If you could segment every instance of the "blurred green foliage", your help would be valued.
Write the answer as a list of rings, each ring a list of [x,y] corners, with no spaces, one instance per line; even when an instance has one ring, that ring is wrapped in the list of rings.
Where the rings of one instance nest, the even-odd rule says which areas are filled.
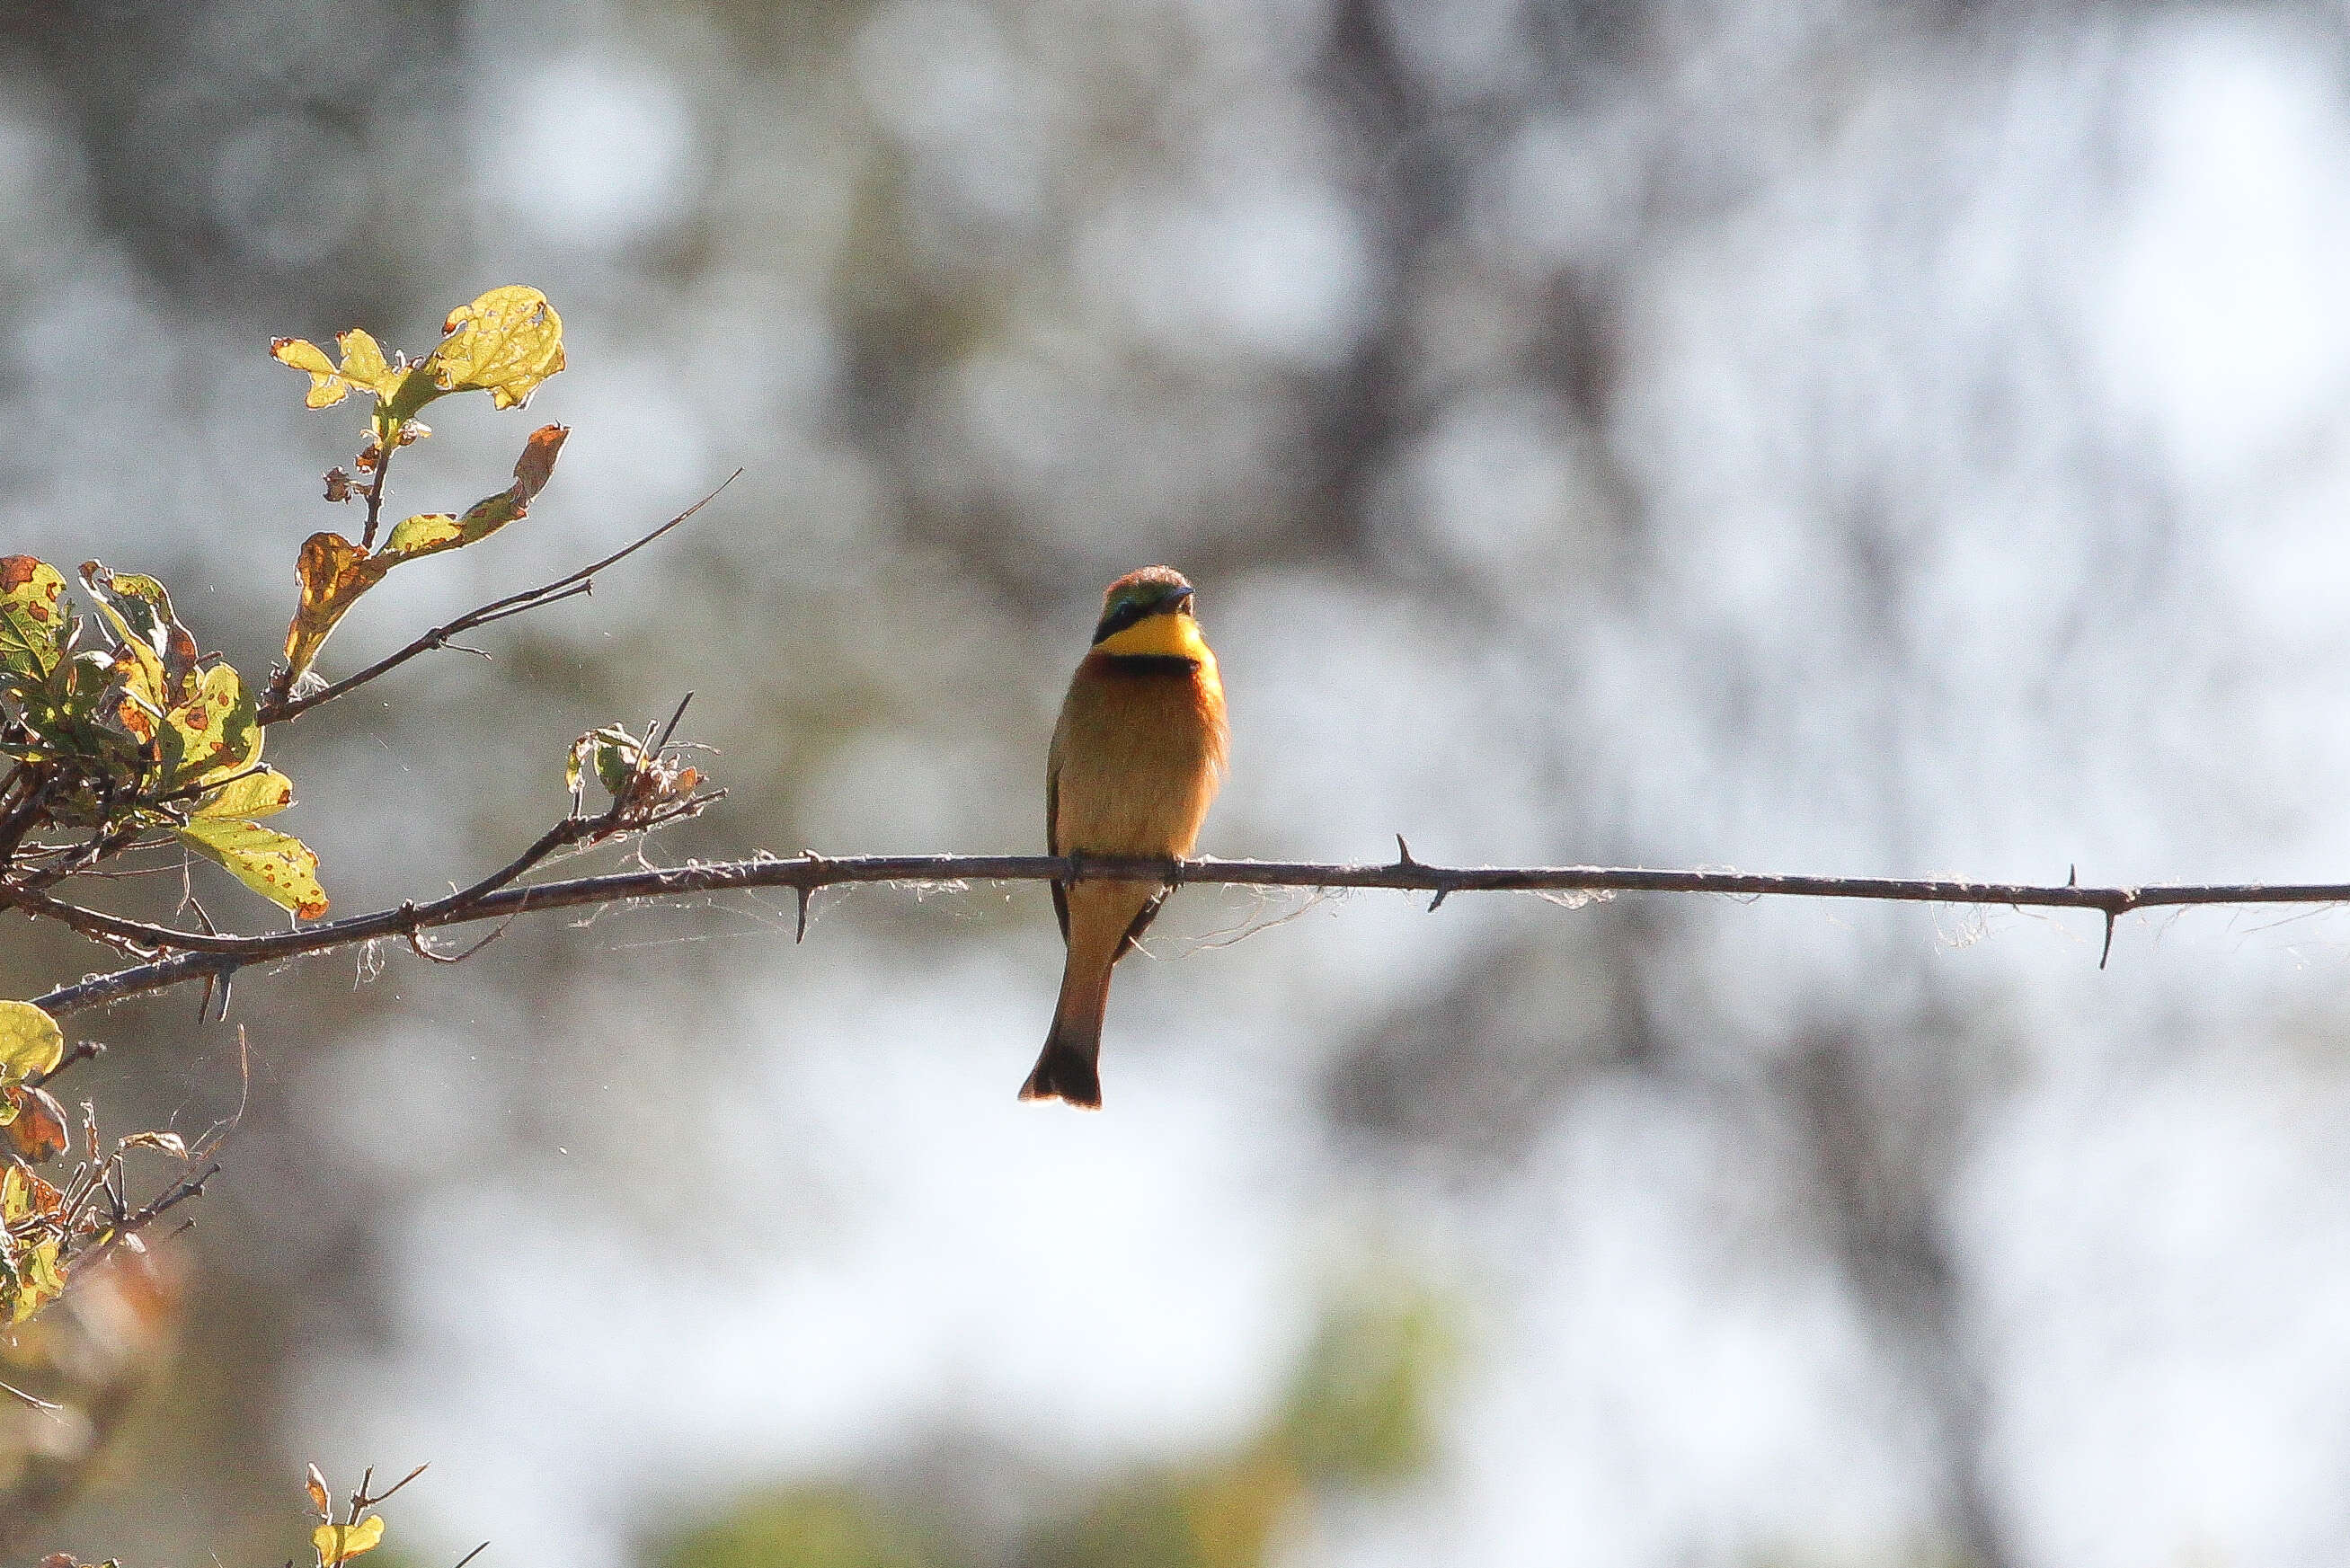
[[[1035,1531],[1013,1559],[1034,1568],[1260,1568],[1271,1561],[1284,1528],[1300,1521],[1320,1492],[1398,1484],[1425,1471],[1437,1457],[1433,1411],[1455,1357],[1450,1311],[1442,1297],[1399,1280],[1340,1293],[1299,1358],[1285,1397],[1263,1428],[1225,1452],[1115,1478]],[[660,1568],[958,1568],[996,1557],[975,1540],[943,1538],[877,1493],[845,1485],[817,1484],[761,1490],[722,1518],[683,1532],[650,1553]]]
[[[660,1550],[654,1560],[662,1568],[935,1568],[959,1560],[942,1553],[884,1506],[847,1487],[815,1486],[763,1492],[722,1519],[688,1532]]]

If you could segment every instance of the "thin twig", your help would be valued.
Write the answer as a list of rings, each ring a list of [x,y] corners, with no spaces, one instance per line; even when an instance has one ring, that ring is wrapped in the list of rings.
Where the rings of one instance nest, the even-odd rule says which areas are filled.
[[[385,493],[389,467],[399,446],[399,432],[395,430],[390,445],[377,441],[377,460],[372,482],[366,493],[366,513],[360,546],[364,550],[372,550],[375,545]]]
[[[74,1043],[67,1048],[57,1065],[46,1073],[30,1075],[24,1081],[27,1086],[36,1088],[44,1086],[79,1063],[98,1057],[106,1052],[107,1046],[100,1042],[84,1040]]]
[[[64,1409],[62,1405],[41,1398],[5,1382],[0,1382],[0,1395],[12,1398],[38,1412],[48,1415]]]
[[[702,500],[611,555],[544,586],[492,601],[421,636],[403,648],[349,677],[299,697],[273,689],[259,705],[258,722],[265,725],[285,722],[317,706],[339,697],[419,656],[447,646],[453,638],[470,630],[592,590],[592,577],[656,541],[693,516],[740,476],[739,469]]]
[[[507,867],[445,898],[267,935],[232,937],[184,933],[103,915],[109,935],[171,951],[169,956],[58,988],[33,1000],[53,1014],[92,1007],[182,982],[444,926],[508,919],[522,913],[756,888],[815,889],[834,885],[1089,879],[1316,888],[1388,888],[1448,896],[1473,892],[1544,892],[1711,894],[2094,910],[2110,919],[2153,907],[2350,904],[2350,884],[2241,884],[2100,887],[1611,867],[1450,867],[1407,860],[1365,865],[1204,859],[1179,861],[1028,856],[917,856],[764,858],[607,874],[520,887],[507,886],[557,847],[592,836],[608,816],[564,819]],[[0,890],[7,901],[49,914],[24,895]]]

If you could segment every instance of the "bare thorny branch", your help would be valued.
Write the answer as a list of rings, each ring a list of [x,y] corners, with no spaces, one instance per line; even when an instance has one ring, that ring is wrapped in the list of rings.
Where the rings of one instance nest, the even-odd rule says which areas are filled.
[[[6,899],[26,912],[86,927],[157,955],[140,964],[58,988],[34,1001],[54,1014],[100,1006],[190,981],[224,977],[249,965],[279,962],[388,938],[415,940],[427,930],[537,912],[754,888],[786,888],[802,895],[839,885],[1099,879],[1330,889],[1379,888],[1430,893],[1431,911],[1455,894],[1481,892],[1706,894],[2089,910],[2106,917],[2108,957],[2114,923],[2123,915],[2153,908],[2350,903],[2350,884],[2116,886],[2052,885],[1592,867],[1458,867],[1419,862],[1399,840],[1399,858],[1377,865],[1211,859],[1160,860],[1036,856],[893,856],[835,857],[814,854],[611,873],[516,887],[512,885],[553,852],[613,833],[607,815],[560,821],[506,867],[444,898],[282,932],[248,936],[183,932],[20,895]],[[707,802],[706,795],[677,808],[680,816]]]

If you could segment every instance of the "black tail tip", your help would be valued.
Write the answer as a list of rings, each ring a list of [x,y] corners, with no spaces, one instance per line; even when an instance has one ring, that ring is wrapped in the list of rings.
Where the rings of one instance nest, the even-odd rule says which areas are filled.
[[[1048,1042],[1019,1095],[1021,1101],[1037,1101],[1057,1098],[1080,1108],[1100,1109],[1102,1098],[1097,1064],[1076,1048],[1055,1040]]]

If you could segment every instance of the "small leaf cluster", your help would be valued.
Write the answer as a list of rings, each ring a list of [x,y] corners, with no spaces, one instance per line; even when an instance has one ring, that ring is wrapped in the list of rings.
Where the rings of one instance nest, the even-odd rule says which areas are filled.
[[[332,408],[355,392],[375,400],[368,436],[354,462],[364,482],[338,467],[326,476],[326,498],[334,502],[365,501],[368,517],[359,544],[335,532],[317,532],[304,543],[296,564],[302,596],[287,632],[279,691],[288,691],[307,675],[334,627],[357,600],[400,564],[476,542],[525,514],[548,480],[567,431],[556,424],[534,431],[515,468],[512,484],[458,514],[412,514],[392,526],[379,547],[376,542],[385,477],[393,452],[432,433],[415,416],[436,399],[468,390],[486,391],[498,410],[518,407],[565,364],[560,317],[540,291],[517,285],[492,289],[446,317],[441,345],[412,363],[396,350],[389,358],[374,337],[357,327],[338,336],[338,360],[307,339],[279,338],[271,347],[276,358],[311,376],[308,407]]]
[[[36,1168],[68,1152],[72,1144],[62,1109],[38,1083],[57,1070],[65,1057],[65,1038],[54,1019],[29,1002],[0,1001],[0,1127],[5,1129],[10,1158],[0,1172],[0,1327],[19,1324],[62,1294],[73,1264],[116,1242],[134,1248],[143,1245],[132,1232],[137,1219],[126,1198],[123,1168],[132,1150],[155,1151],[185,1164],[188,1149],[177,1134],[151,1130],[129,1135],[102,1154],[93,1110],[83,1106],[84,1158],[58,1182],[51,1180]]]
[[[296,554],[298,598],[287,629],[285,663],[259,688],[197,639],[156,577],[85,561],[75,577],[32,555],[0,556],[0,905],[57,920],[143,960],[191,950],[181,937],[225,941],[193,899],[200,935],[58,899],[50,890],[151,846],[212,861],[301,921],[323,917],[329,908],[313,850],[265,821],[294,803],[291,780],[262,760],[268,727],[336,693],[291,698],[335,624],[359,597],[398,565],[472,544],[525,514],[551,477],[567,431],[550,424],[529,436],[507,485],[459,514],[422,514],[397,522],[377,544],[388,467],[395,452],[430,433],[416,415],[442,397],[480,390],[499,409],[516,408],[564,365],[561,319],[539,290],[512,285],[493,289],[447,316],[439,345],[412,363],[357,327],[338,336],[337,358],[303,339],[276,338],[272,356],[310,376],[307,406],[328,408],[359,393],[374,403],[356,482],[339,468],[328,476],[328,500],[366,503],[367,523],[358,545],[335,533],[314,534]],[[201,1189],[201,1176],[136,1209],[123,1197],[122,1158],[134,1148],[188,1154],[170,1134],[137,1134],[101,1155],[92,1108],[83,1106],[81,1163],[59,1182],[36,1168],[68,1155],[75,1140],[63,1109],[43,1084],[68,1058],[56,1021],[30,1002],[0,1002],[0,1329],[23,1320],[57,1297],[74,1257],[120,1241],[166,1207]],[[695,774],[667,763],[656,750],[629,771],[632,807],[658,814],[674,791],[690,797]],[[225,1010],[231,964],[207,974]]]
[[[332,685],[312,673],[333,628],[391,569],[478,542],[525,515],[549,482],[568,431],[551,423],[530,433],[504,486],[459,512],[386,514],[388,471],[400,451],[432,433],[418,416],[442,398],[480,390],[498,410],[520,407],[566,363],[560,317],[539,290],[511,285],[488,291],[447,316],[438,345],[412,361],[357,327],[338,336],[332,354],[307,340],[276,338],[272,357],[308,376],[307,406],[324,410],[361,395],[372,408],[357,457],[326,475],[326,500],[365,508],[358,536],[316,532],[293,553],[296,591],[280,665],[258,686],[202,644],[157,578],[87,560],[73,575],[30,555],[0,555],[0,909],[60,923],[130,958],[130,967],[43,997],[58,1012],[92,1003],[91,984],[169,971],[160,985],[200,979],[226,1018],[234,975],[246,965],[350,941],[350,928],[403,929],[424,957],[423,929],[507,887],[552,855],[687,816],[717,797],[670,750],[677,716],[656,742],[612,726],[583,739],[572,754],[573,810],[507,867],[421,909],[412,902],[334,926],[252,936],[220,930],[190,889],[170,913],[137,915],[116,903],[126,885],[99,879],[210,860],[303,922],[327,914],[317,856],[298,839],[265,824],[294,802],[293,783],[262,758],[268,731],[474,628],[589,591],[594,576],[685,521],[697,504],[619,552],[550,584],[484,605]],[[73,1290],[103,1310],[106,1284],[140,1272],[88,1267],[149,1251],[141,1234],[221,1170],[212,1159],[233,1121],[188,1147],[176,1134],[149,1131],[102,1142],[96,1106],[85,1100],[72,1122],[50,1089],[56,1075],[103,1047],[68,1044],[54,1014],[34,1001],[0,1001],[0,1337],[20,1344],[8,1334]],[[317,1568],[336,1568],[378,1547],[386,1530],[374,1496],[370,1471],[338,1518],[315,1468],[308,1478]],[[134,1199],[130,1165],[152,1153],[180,1166]],[[608,810],[582,815],[583,769],[611,790]],[[0,1453],[0,1520],[24,1492]],[[4,1381],[0,1394],[47,1415],[62,1407]],[[114,864],[146,849],[179,850],[179,863]],[[79,1558],[60,1553],[44,1568],[80,1568]],[[49,1323],[68,1325],[89,1314],[68,1311]],[[78,900],[62,888],[102,890]]]
[[[167,589],[151,576],[113,571],[96,560],[80,566],[79,582],[95,616],[75,614],[60,570],[30,556],[0,556],[0,754],[15,763],[0,794],[0,848],[12,861],[31,835],[63,831],[75,841],[38,845],[28,857],[59,874],[83,868],[153,834],[169,834],[192,851],[222,865],[256,892],[306,919],[328,909],[315,855],[296,838],[258,824],[293,802],[291,782],[261,762],[263,735],[254,692],[236,670],[201,647],[175,613]]]
[[[375,1549],[382,1542],[386,1530],[385,1519],[374,1510],[423,1473],[428,1467],[421,1464],[380,1494],[371,1492],[374,1470],[369,1468],[349,1498],[340,1519],[337,1517],[326,1480],[316,1464],[306,1467],[305,1491],[317,1523],[311,1533],[317,1568],[332,1568]],[[469,1563],[483,1549],[478,1547],[463,1560]]]
[[[691,812],[708,802],[693,794],[703,780],[699,769],[678,763],[669,753],[665,736],[639,738],[616,723],[585,733],[573,744],[566,763],[567,784],[573,797],[575,817],[583,812],[587,778],[592,776],[612,800],[607,815],[614,826],[635,829],[651,826]]]

